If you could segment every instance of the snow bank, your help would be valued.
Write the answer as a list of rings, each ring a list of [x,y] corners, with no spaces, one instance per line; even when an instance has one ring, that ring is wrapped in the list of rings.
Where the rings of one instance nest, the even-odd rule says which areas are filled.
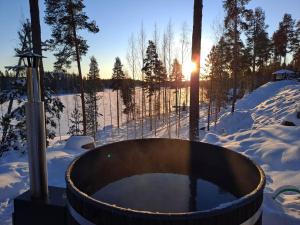
[[[262,167],[266,175],[267,180],[263,208],[264,212],[263,217],[263,224],[266,225],[295,225],[300,223],[300,194],[292,194],[281,196],[278,203],[272,199],[272,193],[279,187],[286,185],[292,185],[300,188],[300,127],[290,127],[279,125],[270,125],[266,127],[253,130],[249,130],[228,135],[219,136],[213,133],[207,133],[202,141],[219,145],[242,153],[252,159]]]
[[[236,108],[240,110],[246,110],[251,109],[255,107],[264,101],[265,101],[270,98],[277,94],[281,89],[289,85],[297,84],[297,82],[295,81],[289,80],[285,80],[283,81],[269,82],[250,93],[242,98],[241,100],[237,101]]]
[[[238,101],[236,105],[236,110],[233,114],[230,112],[225,112],[220,118],[214,130],[220,134],[232,134],[240,131],[260,128],[272,124],[280,124],[284,121],[288,121],[293,122],[296,126],[300,126],[300,121],[297,117],[297,108],[300,107],[296,104],[300,101],[300,84],[294,81],[282,81],[278,82],[271,82],[264,85]]]
[[[0,225],[11,225],[12,223],[11,215],[13,211],[13,199],[25,191],[29,189],[29,173],[27,156],[18,152],[7,152],[0,160]],[[48,176],[49,185],[61,187],[65,187],[65,172],[68,166],[74,158],[86,151],[86,150],[77,147],[77,148],[68,149],[62,144],[56,146],[48,148],[47,152],[47,156]]]
[[[82,150],[83,148],[83,146],[91,144],[94,145],[94,138],[93,138],[89,136],[71,136],[67,141],[65,147],[65,149],[74,150]]]
[[[207,133],[202,140],[205,142],[220,145],[239,152],[251,158],[262,167],[266,175],[267,180],[263,205],[263,225],[293,225],[300,224],[300,195],[290,193],[281,196],[276,203],[272,198],[272,193],[278,188],[284,185],[292,185],[300,188],[300,119],[297,118],[297,114],[300,100],[300,84],[293,81],[281,81],[279,82],[271,82],[261,87],[237,102],[236,112],[232,114],[228,112],[223,114],[220,118],[214,132]],[[292,122],[297,126],[284,126],[280,124],[284,121],[288,121]]]
[[[234,133],[242,129],[250,129],[252,126],[254,122],[254,121],[251,115],[251,112],[247,111],[242,111],[236,110],[236,111],[233,115],[231,112],[227,112],[223,114],[220,118],[217,126],[219,130],[223,133],[230,134]]]

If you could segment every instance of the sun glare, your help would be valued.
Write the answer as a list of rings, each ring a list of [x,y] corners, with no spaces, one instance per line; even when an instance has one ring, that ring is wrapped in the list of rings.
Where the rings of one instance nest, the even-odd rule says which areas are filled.
[[[182,68],[185,80],[190,80],[191,73],[196,69],[196,67],[195,63],[191,62],[185,62],[187,63],[183,63],[183,67]]]

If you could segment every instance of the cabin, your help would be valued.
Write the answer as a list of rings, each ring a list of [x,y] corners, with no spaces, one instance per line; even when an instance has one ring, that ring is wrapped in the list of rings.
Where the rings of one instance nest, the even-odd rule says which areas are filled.
[[[280,69],[282,70],[275,71],[273,74],[272,72],[273,78],[274,81],[285,80],[295,79],[297,76],[297,74],[293,71],[285,69]]]

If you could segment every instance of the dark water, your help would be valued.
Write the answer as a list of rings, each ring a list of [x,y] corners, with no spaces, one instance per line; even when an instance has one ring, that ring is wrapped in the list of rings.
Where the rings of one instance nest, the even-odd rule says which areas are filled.
[[[150,174],[137,175],[125,178],[111,183],[97,191],[92,197],[101,201],[122,207],[136,210],[156,212],[167,212],[172,213],[198,211],[211,209],[216,207],[223,203],[227,203],[237,199],[234,195],[221,188],[215,184],[202,179],[192,179],[185,175],[162,173],[148,173]]]

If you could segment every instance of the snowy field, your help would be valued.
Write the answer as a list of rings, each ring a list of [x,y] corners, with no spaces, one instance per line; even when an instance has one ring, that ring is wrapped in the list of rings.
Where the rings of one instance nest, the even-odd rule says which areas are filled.
[[[241,153],[251,158],[264,168],[267,178],[263,208],[263,225],[293,225],[300,224],[300,195],[290,193],[280,196],[275,202],[271,197],[274,191],[281,186],[292,185],[300,188],[300,120],[296,116],[297,106],[300,102],[300,84],[293,81],[282,81],[278,82],[271,82],[261,87],[237,102],[236,111],[233,115],[225,111],[214,128],[214,125],[210,132],[201,132],[202,141],[223,146]],[[12,224],[11,217],[13,209],[13,199],[29,188],[27,159],[25,155],[21,155],[17,152],[8,152],[0,160],[0,224],[7,225]],[[64,174],[66,169],[73,158],[86,151],[61,141],[59,137],[52,141],[47,153],[49,180],[49,185],[65,187]],[[99,144],[107,143],[141,136],[138,123],[134,129],[134,124],[126,125],[126,118],[123,118],[123,126],[117,131],[115,116],[110,117],[110,105],[114,116],[116,112],[116,104],[108,101],[110,93],[106,91],[101,101],[105,106],[105,111],[99,111],[103,114],[102,123],[100,120]],[[67,139],[66,133],[68,125],[67,116],[73,109],[74,105],[73,96],[65,95],[60,97],[68,110],[61,119],[61,131],[62,139]],[[188,115],[183,113],[180,131],[180,138],[187,139],[188,135]],[[158,123],[156,137],[169,137],[169,133],[164,125]],[[154,133],[149,131],[146,126],[144,130],[144,137],[154,137]],[[280,124],[285,120],[292,122],[297,126],[284,126]],[[175,138],[175,125],[173,121],[171,137]],[[133,135],[136,128],[138,135]],[[110,97],[114,103],[114,98]]]

